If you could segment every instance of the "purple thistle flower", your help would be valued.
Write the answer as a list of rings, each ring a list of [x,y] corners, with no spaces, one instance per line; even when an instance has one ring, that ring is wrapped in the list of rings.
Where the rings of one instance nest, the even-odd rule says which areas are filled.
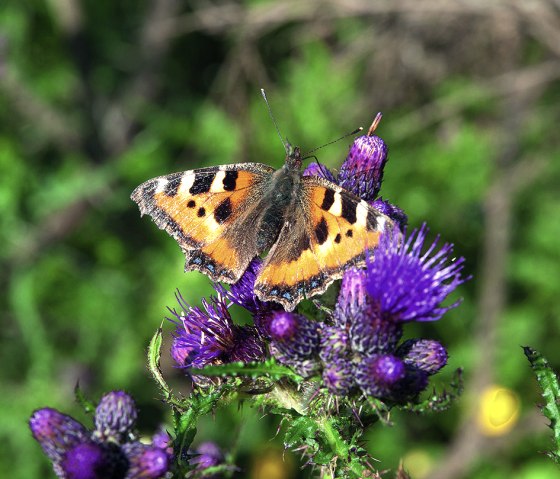
[[[400,345],[396,352],[397,355],[402,358],[406,365],[431,375],[436,373],[446,365],[448,357],[446,349],[438,341],[425,339],[410,339]]]
[[[209,468],[225,464],[225,457],[218,445],[213,442],[209,441],[200,444],[194,451],[194,457],[189,462],[196,472],[202,473],[202,477],[210,479],[218,479],[224,476],[221,474],[204,474],[204,471]]]
[[[261,258],[256,257],[251,262],[248,267],[239,280],[230,287],[229,291],[224,288],[221,284],[215,284],[215,290],[233,303],[243,307],[253,315],[254,324],[258,331],[263,337],[268,338],[269,334],[268,329],[269,316],[272,311],[283,309],[281,305],[277,303],[264,301],[260,300],[254,291],[255,281],[263,262]]]
[[[133,398],[129,395],[122,391],[113,391],[104,395],[101,399],[96,409],[95,418],[96,433],[100,439],[105,441],[124,442],[134,427],[137,419],[137,409]]]
[[[101,444],[93,442],[84,442],[68,450],[65,455],[60,464],[60,470],[63,471],[63,477],[67,479],[114,479],[129,478],[127,471],[129,466],[129,462],[122,450],[115,444]]]
[[[196,466],[197,470],[200,470],[219,465],[225,461],[225,458],[221,450],[217,444],[211,441],[207,441],[200,444],[195,451],[196,456],[190,460],[190,464]]]
[[[375,304],[367,294],[366,287],[368,279],[366,270],[350,269],[344,274],[334,316],[337,325],[349,331],[351,347],[354,352],[365,354],[378,354],[392,351],[402,336],[402,328],[400,324],[383,320]]]
[[[386,398],[391,397],[393,391],[400,381],[404,379],[406,375],[406,368],[404,362],[399,358],[393,355],[388,354],[384,355],[376,355],[364,357],[357,366],[355,371],[357,383],[365,394],[373,397]]]
[[[170,464],[170,457],[164,449],[144,444],[137,442],[123,445],[123,449],[129,461],[129,469],[124,479],[157,479],[163,477],[165,473],[169,470]]]
[[[29,422],[30,428],[33,436],[40,444],[48,458],[55,463],[60,461],[66,452],[79,444],[89,441],[90,437],[89,431],[80,423],[71,417],[51,408],[44,408],[35,411],[32,415]]]
[[[338,326],[325,326],[321,328],[321,347],[319,355],[323,363],[323,371],[322,375],[324,384],[331,393],[341,396],[348,394],[355,385],[353,372],[352,355],[348,333],[343,329]]]
[[[255,257],[251,262],[241,277],[236,283],[232,284],[229,291],[224,288],[221,284],[215,284],[216,291],[235,304],[241,306],[254,314],[260,310],[267,307],[268,303],[260,300],[256,295],[254,291],[254,285],[258,274],[263,262],[261,258]]]
[[[365,285],[366,281],[366,271],[361,269],[351,268],[345,272],[343,276],[334,314],[335,324],[341,328],[346,329],[355,321],[368,312],[368,298]]]
[[[370,205],[380,212],[392,219],[399,227],[403,232],[408,222],[408,217],[402,209],[395,205],[379,197],[370,203]]]
[[[95,418],[96,430],[90,431],[73,418],[51,408],[37,409],[32,415],[29,422],[33,436],[39,443],[53,464],[53,469],[58,477],[64,479],[157,479],[163,477],[169,468],[169,452],[154,446],[145,446],[135,440],[133,430],[137,414],[133,399],[122,391],[114,391],[103,396],[96,410]],[[145,451],[140,455],[139,450]],[[166,459],[161,459],[162,454]]]
[[[103,448],[98,444],[91,442],[83,442],[69,449],[62,460],[61,468],[69,478],[92,479],[98,478],[101,471],[108,472],[104,471],[106,460]]]
[[[339,358],[346,357],[351,353],[348,334],[345,330],[337,326],[323,326],[321,329],[320,357],[325,364],[328,364],[331,360]]]
[[[346,161],[341,166],[338,176],[338,184],[366,201],[373,201],[377,196],[381,187],[383,176],[383,172],[387,159],[388,149],[384,141],[373,133],[381,118],[379,113],[374,120],[369,130],[367,135],[357,137],[350,148]]]
[[[171,352],[173,359],[182,367],[202,368],[209,364],[219,364],[238,361],[248,362],[264,360],[264,346],[256,329],[251,326],[240,326],[234,325],[223,296],[219,291],[217,298],[211,298],[210,301],[202,300],[203,309],[196,307],[192,307],[186,303],[180,293],[175,294],[182,311],[180,313],[170,308],[170,310],[177,320],[172,320],[177,326]]]
[[[352,324],[350,328],[350,334],[352,349],[356,352],[367,355],[388,353],[394,350],[403,333],[401,324],[397,322],[393,322],[379,317],[379,313],[371,307],[368,312]]]
[[[165,429],[161,426],[152,437],[152,445],[160,449],[167,450],[171,453],[172,451],[172,439]]]
[[[317,322],[308,319],[304,316],[293,313],[281,311],[277,311],[272,314],[269,326],[271,340],[270,347],[271,353],[275,356],[278,361],[292,367],[300,374],[306,377],[314,373],[318,366],[317,355],[319,351],[320,336]]]
[[[324,367],[322,375],[324,384],[331,393],[340,396],[346,396],[355,387],[355,383],[353,371],[353,365],[350,360],[340,357],[342,358],[334,359],[332,357],[330,362]]]
[[[461,276],[464,260],[461,256],[458,260],[448,259],[453,249],[452,244],[444,244],[438,252],[436,249],[438,238],[429,246],[426,252],[421,254],[426,237],[427,229],[424,224],[419,230],[415,230],[408,238],[403,239],[400,234],[383,234],[372,259],[367,265],[367,277],[366,286],[369,297],[383,320],[397,322],[420,321],[432,321],[440,319],[445,313],[459,304],[460,300],[446,307],[441,307],[441,302],[459,285],[467,280]]]
[[[312,162],[306,167],[303,173],[303,176],[315,176],[326,179],[331,182],[336,183],[336,179],[330,170],[324,165],[316,162]]]

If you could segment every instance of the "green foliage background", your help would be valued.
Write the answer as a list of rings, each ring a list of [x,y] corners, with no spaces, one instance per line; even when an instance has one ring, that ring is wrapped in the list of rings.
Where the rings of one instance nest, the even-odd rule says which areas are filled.
[[[145,368],[145,348],[180,288],[187,301],[196,304],[212,290],[204,275],[182,272],[183,257],[175,242],[140,215],[128,196],[134,187],[153,176],[214,164],[254,161],[280,166],[285,155],[258,90],[264,86],[283,134],[307,151],[371,121],[377,110],[385,114],[378,132],[391,148],[382,195],[407,211],[412,227],[427,221],[432,232],[455,244],[475,279],[461,288],[464,304],[436,324],[411,327],[410,334],[437,338],[449,347],[451,368],[437,383],[449,381],[453,367],[465,366],[467,392],[449,412],[427,417],[398,413],[392,426],[371,431],[369,447],[382,469],[395,469],[407,452],[420,452],[433,470],[454,463],[457,478],[549,478],[559,471],[540,451],[548,449],[549,434],[537,412],[538,390],[520,346],[533,345],[559,367],[560,279],[560,140],[556,126],[560,117],[560,27],[560,9],[551,1],[535,2],[531,11],[520,2],[480,4],[473,0],[448,8],[435,1],[253,1],[209,3],[167,0],[100,2],[69,0],[4,0],[0,6],[0,360],[0,478],[54,477],[25,423],[34,408],[50,405],[87,421],[72,399],[76,381],[95,400],[105,391],[122,387],[136,396],[141,409],[141,429],[148,433],[169,417]],[[275,433],[278,421],[246,407],[221,411],[201,423],[201,439],[215,439],[225,448],[233,444],[248,477],[259,477],[256,462],[282,446],[269,440]],[[478,432],[471,408],[484,387],[494,382],[516,391],[521,401],[521,418],[511,433],[493,440]],[[343,162],[350,138],[316,152],[320,160],[332,168]],[[288,455],[278,477],[301,477],[295,456]],[[168,360],[164,370],[176,389],[185,388],[184,381]],[[453,454],[469,433],[474,449],[456,459]],[[411,461],[413,477],[426,477]]]

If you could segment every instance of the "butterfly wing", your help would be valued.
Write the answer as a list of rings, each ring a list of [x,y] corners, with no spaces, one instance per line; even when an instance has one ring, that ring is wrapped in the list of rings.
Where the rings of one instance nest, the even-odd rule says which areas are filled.
[[[157,177],[142,184],[133,191],[131,197],[139,206],[141,213],[150,215],[159,228],[165,230],[178,242],[186,256],[185,270],[197,270],[206,274],[212,279],[229,283],[237,281],[257,252],[257,227],[262,212],[256,207],[262,197],[262,192],[274,169],[258,163],[243,163],[216,167],[204,168]]]
[[[303,298],[324,292],[333,281],[342,277],[344,271],[351,265],[361,266],[365,264],[366,251],[375,248],[379,242],[380,234],[393,223],[390,219],[353,194],[322,178],[307,176],[302,179],[301,195],[299,194],[297,208],[285,223],[276,242],[266,258],[255,284],[255,290],[261,299],[278,302],[291,311]]]

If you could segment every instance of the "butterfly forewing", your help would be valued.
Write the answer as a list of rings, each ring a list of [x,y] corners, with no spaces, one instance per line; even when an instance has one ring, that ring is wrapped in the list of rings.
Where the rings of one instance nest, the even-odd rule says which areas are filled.
[[[263,186],[274,169],[261,164],[245,163],[188,171],[155,178],[139,186],[132,194],[132,199],[137,202],[142,213],[150,215],[158,226],[166,231],[178,241],[186,256],[185,270],[198,270],[207,274],[216,281],[234,282],[238,279],[251,260],[257,253],[257,232],[254,223],[258,221],[260,213],[257,207],[262,196]]]

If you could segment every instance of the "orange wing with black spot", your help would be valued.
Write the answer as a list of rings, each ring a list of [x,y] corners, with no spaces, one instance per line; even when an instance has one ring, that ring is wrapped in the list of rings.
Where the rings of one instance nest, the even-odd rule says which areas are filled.
[[[297,198],[297,207],[300,211],[295,211],[285,223],[276,242],[270,251],[256,280],[255,289],[261,299],[277,301],[290,311],[304,298],[324,292],[333,281],[342,277],[344,270],[353,265],[359,266],[365,264],[366,251],[373,249],[378,245],[380,234],[392,225],[392,221],[387,217],[353,194],[328,181],[318,177],[308,176],[302,178],[302,186]]]
[[[231,283],[237,281],[252,259],[257,253],[257,230],[254,225],[258,224],[262,213],[257,206],[262,196],[264,187],[274,169],[261,164],[251,163],[245,163],[198,169],[154,178],[142,184],[133,191],[131,197],[139,206],[141,213],[150,215],[159,228],[167,231],[178,242],[186,256],[185,270],[197,270],[209,275],[213,280]]]

